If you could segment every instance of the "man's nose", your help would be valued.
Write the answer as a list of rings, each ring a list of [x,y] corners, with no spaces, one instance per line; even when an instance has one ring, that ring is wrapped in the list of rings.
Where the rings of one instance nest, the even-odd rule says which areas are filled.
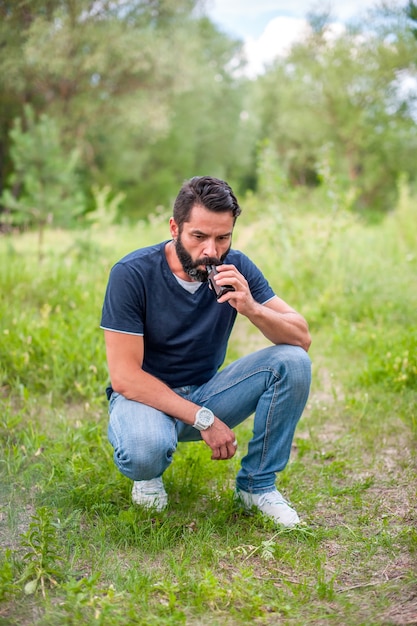
[[[205,256],[218,258],[217,249],[217,248],[215,239],[206,239],[205,244],[203,252]]]

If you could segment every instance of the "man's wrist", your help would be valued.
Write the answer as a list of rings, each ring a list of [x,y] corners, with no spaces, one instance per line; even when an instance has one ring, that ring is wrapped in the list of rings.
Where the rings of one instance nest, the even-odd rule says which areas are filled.
[[[206,430],[213,424],[214,420],[214,415],[212,411],[206,407],[202,406],[196,413],[193,427],[200,431]]]

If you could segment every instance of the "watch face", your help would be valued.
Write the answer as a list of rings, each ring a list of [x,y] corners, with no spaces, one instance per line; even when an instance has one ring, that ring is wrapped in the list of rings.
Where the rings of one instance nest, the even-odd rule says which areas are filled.
[[[199,422],[202,424],[206,425],[210,425],[213,419],[213,415],[211,411],[207,409],[200,409],[198,413]]]
[[[214,416],[211,410],[203,407],[197,411],[196,418],[195,427],[200,430],[204,430],[211,426],[214,420]]]

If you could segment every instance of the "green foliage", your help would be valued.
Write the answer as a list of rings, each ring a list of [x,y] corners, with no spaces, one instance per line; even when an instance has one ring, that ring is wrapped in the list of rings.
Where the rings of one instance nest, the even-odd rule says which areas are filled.
[[[17,118],[10,133],[12,141],[11,154],[14,165],[14,173],[10,176],[9,187],[4,190],[1,200],[7,210],[12,211],[11,220],[13,224],[25,223],[38,227],[40,239],[40,256],[42,252],[42,234],[46,223],[61,226],[69,226],[75,217],[84,211],[85,203],[77,176],[78,152],[74,150],[67,155],[62,148],[59,129],[56,121],[44,114],[37,121],[32,108],[28,104],[24,111],[24,120]]]
[[[186,66],[187,84],[183,84],[181,89],[171,95],[169,124],[164,131],[151,138],[146,148],[146,161],[142,163],[143,175],[139,177],[134,173],[128,181],[126,175],[132,164],[124,164],[123,184],[128,183],[128,197],[124,212],[132,217],[144,216],[161,205],[170,207],[177,192],[184,179],[198,174],[209,173],[237,184],[246,175],[252,171],[254,158],[253,147],[256,137],[255,130],[247,120],[241,118],[241,113],[247,99],[248,86],[245,81],[237,80],[230,71],[231,60],[238,58],[240,45],[223,35],[207,19],[202,18],[193,25],[193,38],[187,35],[188,59]],[[137,165],[138,157],[134,154],[132,163]]]
[[[107,225],[109,226],[115,223],[117,219],[119,208],[125,199],[125,194],[120,192],[114,195],[109,185],[104,186],[106,187],[100,188],[97,186],[93,186],[92,192],[93,194],[95,207],[93,211],[88,214],[88,221],[92,224],[97,224],[102,228]]]
[[[287,57],[278,57],[263,75],[250,81],[241,74],[245,63],[242,44],[221,32],[206,16],[200,0],[129,1],[123,8],[111,2],[34,0],[30,2],[9,2],[0,6],[0,72],[3,88],[0,94],[0,192],[2,196],[2,222],[8,222],[12,208],[14,223],[49,219],[66,226],[88,198],[87,212],[95,210],[93,189],[111,189],[125,198],[117,205],[117,220],[145,218],[159,206],[170,207],[183,179],[206,172],[226,179],[239,191],[263,189],[263,180],[256,175],[256,146],[266,143],[275,152],[280,174],[287,186],[314,188],[322,183],[323,146],[350,206],[363,213],[382,214],[393,209],[397,200],[397,181],[404,172],[413,184],[416,176],[413,166],[417,143],[415,116],[415,63],[417,48],[414,1],[401,8],[387,4],[375,7],[370,19],[349,27],[342,33],[332,36],[330,12],[326,8],[309,12],[310,35],[291,49]],[[32,157],[23,174],[12,153],[17,151],[9,132],[15,119],[24,118],[25,102],[31,106],[39,125],[49,123],[51,140],[59,127],[59,151],[65,156],[61,176],[78,158],[80,179],[74,187],[67,179],[70,190],[54,200],[52,191],[39,202],[41,182]],[[54,147],[48,143],[37,155],[38,167],[45,167],[56,179]],[[75,189],[81,183],[85,198]]]
[[[17,586],[14,582],[14,578],[15,574],[13,564],[13,558],[12,551],[8,549],[4,551],[4,555],[0,555],[0,603],[4,601],[11,595],[16,592]]]
[[[386,335],[375,338],[370,344],[367,351],[368,357],[368,365],[361,379],[361,383],[366,385],[379,384],[393,391],[401,391],[408,388],[417,390],[417,327],[408,326],[402,332],[398,331],[387,338]]]
[[[106,366],[101,344],[101,334],[99,330],[100,310],[104,290],[90,285],[90,268],[95,262],[95,251],[84,248],[83,253],[84,270],[80,271],[66,254],[50,259],[45,272],[37,272],[30,260],[26,265],[17,257],[7,263],[3,263],[0,271],[4,288],[0,300],[2,310],[0,355],[1,365],[1,385],[20,390],[22,396],[34,391],[50,394],[51,401],[59,401],[60,397],[71,397],[88,398],[97,394],[106,376]],[[11,309],[8,305],[9,298],[21,300],[22,308]],[[100,267],[103,277],[106,271],[104,264],[99,264],[96,269]],[[73,341],[76,334],[80,343]]]
[[[417,39],[417,5],[414,1],[410,0],[406,6],[405,11],[406,15],[409,20],[410,24],[410,29],[414,37]]]
[[[33,516],[28,529],[22,536],[21,546],[28,551],[23,556],[26,566],[19,583],[25,583],[24,589],[25,593],[29,595],[34,593],[40,588],[44,597],[45,597],[47,585],[54,586],[58,584],[56,579],[60,577],[62,569],[60,562],[63,560],[59,553],[59,544],[56,531],[51,514],[46,507],[41,507]]]
[[[408,33],[400,17],[393,18],[371,36],[357,28],[336,37],[327,37],[327,28],[317,27],[306,40],[293,46],[287,57],[277,59],[272,67],[256,82],[253,108],[260,119],[262,138],[268,138],[274,148],[288,179],[292,184],[314,186],[319,183],[319,168],[322,146],[326,146],[335,167],[335,172],[348,193],[353,194],[356,209],[384,212],[395,207],[398,177],[406,171],[414,181],[415,173],[411,164],[417,143],[417,130],[414,114],[415,90],[403,89],[403,79],[413,75],[417,48],[416,42]],[[396,41],[396,45],[386,46],[389,37]]]
[[[50,624],[53,624],[55,619],[59,620],[64,619],[67,625],[76,626],[81,623],[92,623],[103,626],[109,623],[117,624],[128,623],[123,620],[126,610],[126,594],[122,592],[116,592],[112,584],[105,588],[101,585],[98,593],[99,580],[97,575],[86,578],[84,577],[79,580],[73,579],[63,585],[62,589],[65,595],[58,614],[54,616],[54,612],[52,612]],[[133,624],[139,622],[133,621],[128,621]],[[63,623],[60,620],[54,623]]]
[[[242,103],[241,83],[231,73],[232,60],[235,67],[241,45],[220,32],[199,10],[197,0],[163,0],[157,3],[134,0],[122,9],[110,2],[92,4],[90,0],[59,3],[38,0],[23,5],[12,3],[5,9],[0,8],[0,73],[5,93],[0,95],[0,144],[7,156],[3,171],[0,165],[0,186],[7,173],[15,168],[10,158],[8,131],[13,118],[22,116],[23,102],[29,102],[37,114],[44,113],[59,126],[68,161],[75,144],[79,150],[84,191],[88,196],[93,185],[103,188],[107,185],[127,196],[120,213],[135,218],[148,216],[156,206],[170,202],[184,178],[202,171],[233,177],[248,169],[252,147],[250,134],[241,134],[240,116]]]

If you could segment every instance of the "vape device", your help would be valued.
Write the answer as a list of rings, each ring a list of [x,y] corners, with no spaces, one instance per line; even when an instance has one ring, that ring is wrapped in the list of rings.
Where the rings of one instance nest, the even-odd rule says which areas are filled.
[[[217,285],[213,278],[218,272],[215,265],[207,265],[206,267],[208,274],[208,279],[212,289],[215,294],[217,300],[226,293],[232,291],[236,291],[232,285],[222,285],[224,286]]]

